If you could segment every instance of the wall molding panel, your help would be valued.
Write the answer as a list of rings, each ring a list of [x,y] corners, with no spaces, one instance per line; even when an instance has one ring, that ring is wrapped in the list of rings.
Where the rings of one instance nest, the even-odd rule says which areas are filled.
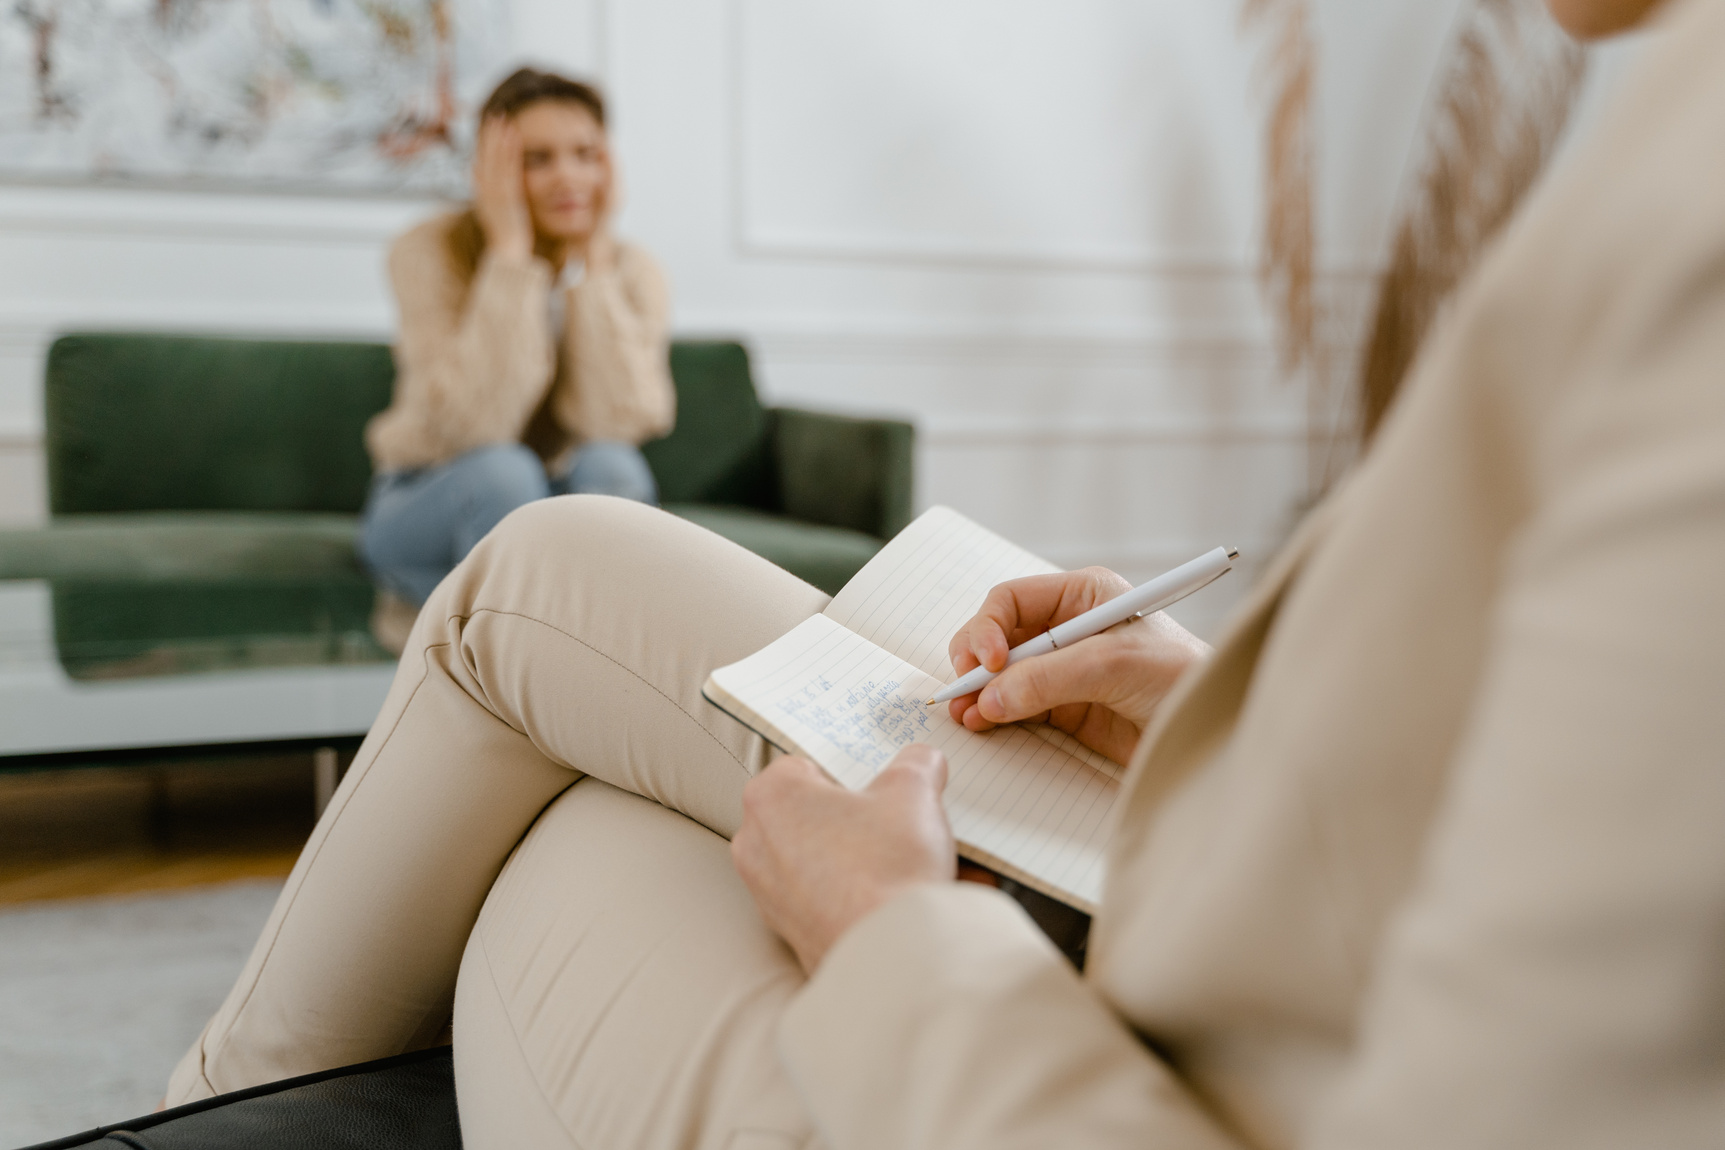
[[[227,194],[155,189],[25,185],[0,188],[0,239],[124,237],[147,241],[172,240],[205,243],[266,242],[379,245],[441,206],[437,201],[400,199]]]
[[[1305,501],[1327,433],[1302,384],[1282,381],[1256,278],[1260,110],[1232,9],[1173,0],[966,0],[810,6],[798,0],[513,0],[512,41],[522,57],[604,78],[625,191],[619,230],[660,257],[674,282],[677,333],[721,333],[748,341],[762,394],[771,402],[910,417],[919,426],[917,502],[949,504],[1064,566],[1102,563],[1140,579],[1225,541],[1243,548],[1246,569],[1176,613],[1208,634]],[[53,336],[76,328],[387,340],[395,322],[383,258],[394,235],[443,206],[433,201],[0,185],[0,522],[42,517],[40,371]],[[1409,28],[1434,22],[1400,3],[1331,23],[1349,42],[1324,44],[1345,82],[1323,98],[1342,101],[1348,140],[1322,139],[1328,181],[1349,190],[1318,255],[1336,328],[1325,336],[1338,364],[1349,362],[1403,157],[1373,134],[1402,137],[1428,86]]]
[[[1169,31],[1224,49],[1207,62],[1233,73],[1243,68],[1228,12],[1192,14],[1187,6],[1150,0],[1077,0],[1054,9],[1028,0],[958,0],[933,8],[912,0],[884,0],[861,9],[837,9],[783,0],[732,0],[726,11],[732,64],[727,73],[738,251],[776,258],[1141,274],[1226,270],[1250,265],[1257,155],[1252,148],[1204,148],[1198,135],[1252,136],[1246,84],[1223,107],[1184,108],[1185,81]],[[1182,228],[1162,227],[1157,208],[1187,199]],[[1205,153],[1176,168],[1163,162],[1170,152]]]
[[[1166,419],[1132,419],[1112,421],[1097,417],[1079,421],[1044,423],[1025,416],[1002,419],[980,417],[973,420],[942,418],[926,420],[918,428],[919,437],[931,446],[946,448],[993,446],[1047,447],[1127,445],[1151,447],[1172,444],[1220,444],[1305,443],[1314,433],[1305,421],[1263,420],[1248,422],[1203,422]]]
[[[45,349],[56,334],[74,330],[170,331],[215,335],[267,334],[271,336],[343,339],[389,339],[394,329],[393,313],[386,306],[358,309],[337,304],[305,303],[290,309],[275,303],[238,300],[129,300],[109,306],[74,305],[46,306],[39,304],[10,306],[11,302],[0,297],[0,309],[11,311],[11,322],[0,326],[0,356],[6,355],[6,329],[18,333],[19,342]]]

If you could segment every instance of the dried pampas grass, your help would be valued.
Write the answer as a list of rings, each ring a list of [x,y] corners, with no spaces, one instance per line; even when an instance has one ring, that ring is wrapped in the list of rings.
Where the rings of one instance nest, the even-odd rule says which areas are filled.
[[[1564,128],[1584,76],[1585,54],[1554,23],[1540,0],[1465,0],[1451,51],[1440,69],[1416,156],[1416,174],[1395,229],[1388,267],[1381,280],[1353,404],[1361,442],[1376,431],[1439,308],[1545,166]],[[1309,0],[1242,0],[1241,30],[1262,42],[1258,73],[1269,97],[1264,138],[1264,245],[1258,274],[1278,323],[1278,350],[1283,373],[1310,372],[1315,410],[1328,410],[1329,375],[1316,273],[1313,100],[1318,53],[1312,34]],[[1326,462],[1318,467],[1322,487],[1335,470]]]
[[[1390,406],[1435,315],[1486,244],[1497,233],[1544,168],[1566,124],[1584,76],[1586,58],[1581,48],[1558,28],[1540,0],[1469,0],[1439,83],[1417,155],[1425,157],[1395,232],[1389,264],[1382,280],[1357,386],[1360,439],[1369,439]]]
[[[1279,322],[1279,352],[1283,372],[1290,375],[1315,361],[1318,311],[1314,294],[1315,245],[1312,105],[1317,55],[1306,0],[1243,0],[1241,30],[1264,41],[1259,74],[1268,90],[1269,111],[1264,136],[1265,210],[1263,247],[1258,276]]]

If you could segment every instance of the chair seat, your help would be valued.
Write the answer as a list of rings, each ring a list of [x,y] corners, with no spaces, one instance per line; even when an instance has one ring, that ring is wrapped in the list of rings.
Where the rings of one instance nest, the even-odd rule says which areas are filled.
[[[456,1104],[451,1049],[447,1046],[319,1073],[219,1096],[33,1147],[26,1150],[289,1150],[457,1150],[462,1146]]]

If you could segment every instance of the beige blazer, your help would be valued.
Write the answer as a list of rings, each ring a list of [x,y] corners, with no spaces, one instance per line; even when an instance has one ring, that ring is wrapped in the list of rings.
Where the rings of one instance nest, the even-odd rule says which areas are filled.
[[[977,889],[932,889],[890,903],[841,940],[787,1014],[778,1039],[789,1073],[833,1147],[1441,1147],[1452,1150],[1725,1146],[1725,0],[1674,2],[1607,116],[1526,206],[1447,314],[1373,450],[1274,564],[1206,666],[1183,682],[1131,763],[1085,978],[1075,976],[1006,900]]]
[[[577,442],[600,439],[639,443],[670,431],[675,418],[675,395],[668,369],[668,288],[656,261],[638,246],[615,243],[615,259],[564,290],[566,320],[560,348],[551,329],[552,268],[540,258],[513,263],[485,254],[470,282],[461,276],[447,253],[446,238],[456,214],[434,218],[402,235],[389,254],[389,271],[400,313],[396,384],[392,404],[369,423],[365,440],[378,470],[433,466],[480,446],[524,441],[556,468]]]

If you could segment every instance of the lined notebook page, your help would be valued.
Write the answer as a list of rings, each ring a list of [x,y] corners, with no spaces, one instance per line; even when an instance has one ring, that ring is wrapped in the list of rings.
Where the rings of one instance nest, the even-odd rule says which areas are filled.
[[[1015,578],[1061,570],[946,507],[935,507],[924,513],[886,545],[833,599],[823,614],[945,683],[952,675],[947,645],[960,626],[975,614],[993,585]]]
[[[856,789],[866,785],[904,745],[921,741],[945,751],[950,768],[945,807],[964,854],[1092,911],[1100,895],[1105,827],[1119,784],[1052,743],[1022,728],[1001,728],[986,735],[973,734],[921,701],[940,684],[931,676],[826,617],[816,615],[755,655],[714,672],[710,681],[721,696],[714,701],[739,707],[741,717],[784,748],[808,755],[843,784]]]
[[[916,666],[938,681],[934,691],[954,677],[947,648],[952,636],[979,609],[989,590],[999,583],[1022,576],[1059,572],[1059,568],[997,535],[947,507],[937,505],[920,516],[890,541],[833,599],[823,614]],[[1028,730],[1109,776],[1120,778],[1121,767],[1055,728],[1031,723]]]

